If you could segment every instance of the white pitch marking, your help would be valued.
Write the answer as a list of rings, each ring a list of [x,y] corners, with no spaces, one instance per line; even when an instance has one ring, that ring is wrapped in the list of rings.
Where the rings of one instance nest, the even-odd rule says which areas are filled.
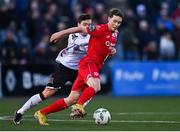
[[[180,121],[159,121],[161,120],[157,121],[155,121],[151,120],[153,121],[139,120],[111,120],[111,122],[118,123],[153,123],[168,124],[180,124]],[[75,122],[73,121],[80,122],[93,122],[93,120],[67,120],[53,119],[47,119],[47,121],[58,122]],[[36,119],[22,119],[25,121],[33,121]],[[13,119],[11,119],[5,118],[7,119],[0,118],[0,120],[6,120],[4,121],[11,120]]]
[[[148,120],[150,121],[144,120],[111,120],[111,122],[118,123],[155,123],[170,124],[180,124],[180,121],[173,121],[157,120],[156,121],[150,120],[152,121]],[[80,120],[76,120],[78,119],[74,120],[70,120],[72,119],[68,120],[52,119],[47,119],[48,121],[61,122],[75,122],[73,121],[82,122],[93,122],[93,120],[82,120],[84,119]],[[0,116],[0,120],[12,120],[12,116]],[[25,115],[23,119],[22,120],[29,121],[33,121],[36,119],[27,119],[29,117],[34,117],[31,115]],[[116,114],[120,115],[123,113],[117,113]],[[145,112],[137,112],[142,114]],[[155,112],[148,112],[152,114],[153,113]],[[178,113],[179,115],[179,112],[176,112],[173,114],[177,113],[176,114]],[[170,114],[169,112],[165,114]],[[62,115],[66,115],[68,114],[64,114]],[[25,118],[26,116],[27,118]]]
[[[180,112],[121,112],[119,113],[111,113],[111,115],[180,115]],[[11,118],[13,118],[13,116],[6,115],[4,116],[0,116],[0,119]],[[60,114],[58,115],[51,115],[51,117],[55,117],[54,116],[56,117],[63,116],[70,116],[67,114]],[[33,115],[25,115],[22,117],[28,117],[26,118],[30,117],[33,117]],[[88,113],[88,116],[94,114],[92,113]]]
[[[180,112],[122,112],[120,113],[112,113],[112,115],[180,115]]]

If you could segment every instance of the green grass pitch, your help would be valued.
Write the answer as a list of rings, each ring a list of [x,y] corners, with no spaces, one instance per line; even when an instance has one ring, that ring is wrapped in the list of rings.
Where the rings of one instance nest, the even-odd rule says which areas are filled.
[[[26,113],[23,118],[21,125],[14,125],[12,122],[12,116],[15,110],[21,106],[28,98],[0,98],[0,130],[11,131],[11,130],[16,131],[21,131],[25,130],[32,131],[36,130],[37,131],[81,131],[129,131],[133,130],[140,131],[155,131],[153,130],[159,131],[159,130],[163,131],[167,131],[180,130],[180,97],[118,97],[102,96],[98,96],[93,99],[89,105],[85,108],[88,114],[85,118],[77,120],[70,119],[69,115],[70,109],[61,112],[50,114],[47,118],[51,126],[40,126],[34,118],[33,115],[35,111],[51,103],[58,98],[52,98],[45,101],[39,105],[35,107]],[[96,109],[101,107],[106,108],[111,112],[112,119],[109,125],[98,125],[94,124],[94,122],[92,118],[92,114]]]

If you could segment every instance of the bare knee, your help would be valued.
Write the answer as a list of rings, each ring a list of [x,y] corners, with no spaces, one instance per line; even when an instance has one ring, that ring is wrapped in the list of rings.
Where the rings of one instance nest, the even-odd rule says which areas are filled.
[[[51,89],[49,88],[47,86],[41,94],[43,95],[44,99],[46,99],[55,94],[57,91],[56,89]]]
[[[99,92],[101,89],[101,88],[100,84],[96,84],[93,88],[95,91],[95,93]]]
[[[78,98],[69,97],[69,95],[66,99],[65,97],[65,101],[68,107],[69,106],[70,106],[76,103],[78,99]]]
[[[94,78],[90,77],[87,81],[87,84],[90,88],[91,86],[95,91],[96,93],[101,90],[100,79],[98,78]]]
[[[71,92],[69,96],[66,98],[65,97],[65,101],[68,107],[69,106],[70,106],[76,103],[78,100],[80,94],[77,92],[78,93],[74,92],[73,93]]]

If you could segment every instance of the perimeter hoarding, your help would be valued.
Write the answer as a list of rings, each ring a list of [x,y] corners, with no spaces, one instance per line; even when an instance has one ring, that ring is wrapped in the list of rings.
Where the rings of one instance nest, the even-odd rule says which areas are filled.
[[[165,95],[169,96],[174,95],[180,95],[180,63],[174,62],[126,62],[122,63],[118,62],[114,62],[112,66],[112,81],[113,95],[118,96],[135,96],[154,95],[158,95],[162,96]]]

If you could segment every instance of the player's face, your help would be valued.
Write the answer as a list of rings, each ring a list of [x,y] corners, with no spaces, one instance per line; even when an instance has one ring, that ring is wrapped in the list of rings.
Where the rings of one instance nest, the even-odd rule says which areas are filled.
[[[92,20],[90,19],[86,19],[88,20],[84,20],[79,23],[78,22],[78,27],[84,27],[85,28],[89,26],[92,22]],[[86,35],[86,33],[82,33],[82,35]]]
[[[122,22],[122,17],[113,15],[114,16],[110,18],[109,16],[108,19],[108,26],[110,30],[114,32],[114,31],[118,29]]]

